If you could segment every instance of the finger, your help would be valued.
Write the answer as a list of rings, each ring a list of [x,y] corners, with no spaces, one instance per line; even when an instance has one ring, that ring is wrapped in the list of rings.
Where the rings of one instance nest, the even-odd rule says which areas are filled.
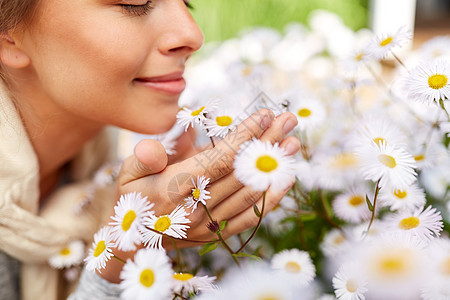
[[[219,220],[228,220],[251,207],[258,202],[261,198],[263,194],[262,192],[257,192],[253,190],[249,187],[244,187],[232,194],[231,196],[227,197],[225,201],[222,201],[213,207],[209,205],[211,204],[208,200],[207,205],[210,210],[212,215]]]
[[[253,207],[249,207],[249,208],[228,220],[228,225],[224,231],[224,236],[230,236],[239,233],[256,226],[258,222],[259,218],[255,214]],[[285,190],[281,191],[275,189],[269,188],[266,193],[266,198],[264,211],[263,216],[264,216],[274,208],[279,203],[290,188],[291,188],[295,181],[295,178],[293,177],[291,182]],[[258,207],[261,212],[262,209],[262,203],[263,201],[262,198],[257,202]]]
[[[262,109],[252,115],[241,123],[234,131],[229,134],[212,149],[206,150],[184,161],[174,165],[178,170],[188,170],[193,177],[203,175],[210,178],[212,182],[232,172],[233,170],[233,159],[241,144],[246,141],[250,140],[254,137],[259,138],[266,129],[270,127],[274,118],[274,115],[272,111],[268,109]]]
[[[233,173],[230,174],[218,180],[208,188],[211,198],[208,202],[209,207],[213,208],[223,200],[227,198],[238,190],[243,188],[243,184],[237,180]],[[285,149],[288,155],[295,155],[300,149],[300,142],[295,136],[290,136],[281,141],[280,146]],[[270,129],[274,128],[274,130],[277,130],[276,120]],[[243,194],[248,193],[248,190]],[[225,201],[230,201],[230,198]]]
[[[119,179],[119,184],[123,185],[134,180],[150,175],[161,172],[167,165],[168,159],[166,152],[162,144],[156,140],[146,139],[139,142],[134,149],[134,155],[127,158],[124,161]]]
[[[263,133],[260,138],[261,141],[268,141],[272,144],[278,142],[280,143],[286,136],[286,135],[296,127],[298,123],[298,121],[294,114],[290,113],[291,112],[286,112],[277,117],[272,126]]]

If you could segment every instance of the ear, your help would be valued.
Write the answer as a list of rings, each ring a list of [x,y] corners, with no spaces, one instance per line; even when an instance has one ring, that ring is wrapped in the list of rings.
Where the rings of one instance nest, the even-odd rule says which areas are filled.
[[[29,57],[22,49],[18,47],[12,36],[8,33],[0,34],[0,59],[1,63],[9,67],[17,69],[23,68],[29,65],[31,61]]]

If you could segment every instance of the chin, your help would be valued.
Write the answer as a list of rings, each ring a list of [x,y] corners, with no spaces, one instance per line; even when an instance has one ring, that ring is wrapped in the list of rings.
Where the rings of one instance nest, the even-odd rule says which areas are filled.
[[[131,128],[128,129],[137,133],[152,135],[162,134],[167,132],[175,125],[176,121],[176,116],[175,114],[173,115],[168,115],[165,117],[160,117],[148,120],[150,121],[145,123],[143,127],[142,124],[140,124]]]

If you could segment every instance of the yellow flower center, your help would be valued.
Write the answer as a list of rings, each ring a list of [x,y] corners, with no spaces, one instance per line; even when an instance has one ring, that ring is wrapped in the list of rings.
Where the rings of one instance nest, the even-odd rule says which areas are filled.
[[[434,74],[428,78],[428,84],[430,88],[437,90],[442,88],[447,85],[448,80],[447,76],[442,74]]]
[[[244,77],[250,75],[252,72],[252,68],[251,66],[247,66],[242,69],[242,74]]]
[[[443,262],[441,266],[441,271],[444,275],[449,276],[450,276],[450,256],[448,256]]]
[[[360,61],[362,59],[363,55],[363,53],[359,53],[355,58],[356,61]]]
[[[301,267],[298,263],[293,261],[290,261],[286,263],[285,267],[286,271],[290,272],[291,273],[297,273],[301,271]]]
[[[382,41],[381,41],[379,45],[383,47],[386,46],[391,43],[393,39],[392,37],[389,37],[387,38]]]
[[[382,154],[378,156],[378,159],[381,163],[390,168],[395,168],[396,166],[396,160],[391,156],[384,154]]]
[[[163,232],[170,228],[171,224],[171,219],[167,216],[163,216],[159,217],[157,221],[156,221],[154,226],[156,231]]]
[[[421,161],[425,159],[425,155],[424,154],[420,154],[415,156],[414,157],[415,161],[418,162],[416,161]]]
[[[191,116],[197,116],[202,112],[205,107],[206,106],[202,106],[202,107],[198,109],[191,112]]]
[[[407,196],[407,192],[403,190],[395,190],[394,193],[394,195],[398,198],[402,199],[406,197]]]
[[[108,175],[112,175],[112,174],[114,170],[114,168],[112,167],[107,167],[109,168],[105,169],[105,174]]]
[[[148,288],[152,286],[154,282],[154,273],[152,270],[148,269],[145,269],[141,272],[140,277],[140,283],[144,286]]]
[[[192,190],[192,195],[194,199],[198,200],[200,196],[200,190],[197,188],[196,188]]]
[[[192,274],[188,273],[175,273],[177,274],[173,274],[173,278],[180,281],[187,281],[193,278],[194,276]]]
[[[276,296],[270,295],[268,296],[264,296],[260,297],[259,296],[257,300],[280,300],[280,298]]]
[[[122,222],[122,228],[124,231],[128,231],[134,221],[136,217],[136,213],[132,210],[129,210],[125,215]]]
[[[272,157],[268,155],[265,155],[261,156],[257,159],[256,164],[257,169],[264,172],[270,172],[276,169],[278,165],[277,161]]]
[[[398,274],[400,273],[406,268],[405,263],[401,256],[390,256],[383,258],[381,261],[380,267],[380,271],[386,274]]]
[[[381,145],[379,144],[385,143],[385,139],[381,137],[376,137],[378,138],[374,138],[373,141],[374,141],[376,145]]]
[[[418,227],[420,223],[420,219],[416,217],[412,216],[412,217],[405,218],[400,221],[399,225],[398,225],[400,229],[407,230],[412,229]]]
[[[312,114],[311,110],[310,110],[306,108],[303,108],[298,111],[298,116],[303,117],[308,117]]]
[[[364,198],[360,195],[356,195],[352,197],[349,200],[349,204],[356,207],[357,206],[361,205],[364,201]]]
[[[358,164],[358,160],[356,156],[354,154],[350,153],[342,153],[340,154],[335,156],[332,162],[332,166],[337,169],[349,169],[356,166]]]
[[[346,289],[351,293],[353,293],[357,291],[358,286],[357,281],[351,278],[351,279],[348,280],[346,284]]]
[[[345,241],[345,237],[342,235],[338,235],[338,237],[337,235],[333,241],[335,245],[338,245],[344,242]]]
[[[98,257],[99,256],[104,252],[106,248],[105,242],[103,239],[102,241],[98,242],[96,247],[94,251],[94,257]]]
[[[69,255],[71,253],[70,249],[66,247],[67,248],[65,248],[60,251],[60,255],[65,256]]]
[[[233,121],[232,117],[228,116],[218,116],[220,117],[216,117],[216,122],[218,126],[223,126],[221,127],[229,126],[232,122]]]

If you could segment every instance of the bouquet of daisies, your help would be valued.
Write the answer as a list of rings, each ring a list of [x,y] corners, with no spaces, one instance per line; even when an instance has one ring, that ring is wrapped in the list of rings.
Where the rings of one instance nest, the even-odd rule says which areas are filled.
[[[137,192],[121,196],[110,224],[97,233],[86,261],[86,269],[101,271],[111,259],[122,259],[111,254],[113,248],[126,251],[140,249],[133,260],[122,261],[125,265],[121,274],[124,299],[367,299],[447,299],[450,295],[450,242],[448,229],[450,217],[450,158],[449,153],[450,133],[450,36],[435,37],[413,51],[398,52],[413,36],[404,28],[393,28],[392,32],[376,36],[367,29],[352,33],[336,15],[318,11],[312,15],[310,30],[298,23],[287,26],[283,34],[269,28],[255,28],[244,31],[240,37],[207,47],[199,56],[194,57],[186,72],[189,85],[180,102],[177,125],[183,130],[193,127],[199,131],[198,143],[212,146],[234,131],[237,125],[258,109],[270,108],[276,116],[288,110],[297,116],[298,124],[293,134],[302,142],[301,152],[291,158],[279,145],[254,139],[243,144],[234,161],[235,177],[256,192],[263,192],[263,202],[254,205],[254,212],[258,219],[257,227],[227,240],[222,239],[221,232],[227,225],[225,220],[210,219],[207,226],[218,238],[199,247],[166,252],[163,247],[163,239],[189,240],[189,215],[197,209],[208,210],[210,179],[204,176],[192,178],[192,191],[171,214],[158,216],[153,211],[154,203]],[[289,186],[293,174],[296,182],[276,208],[269,212],[265,211],[265,194],[270,187],[282,190]],[[321,28],[321,20],[333,24],[332,28]],[[71,252],[63,248],[59,257]],[[73,258],[68,266],[80,258]]]

